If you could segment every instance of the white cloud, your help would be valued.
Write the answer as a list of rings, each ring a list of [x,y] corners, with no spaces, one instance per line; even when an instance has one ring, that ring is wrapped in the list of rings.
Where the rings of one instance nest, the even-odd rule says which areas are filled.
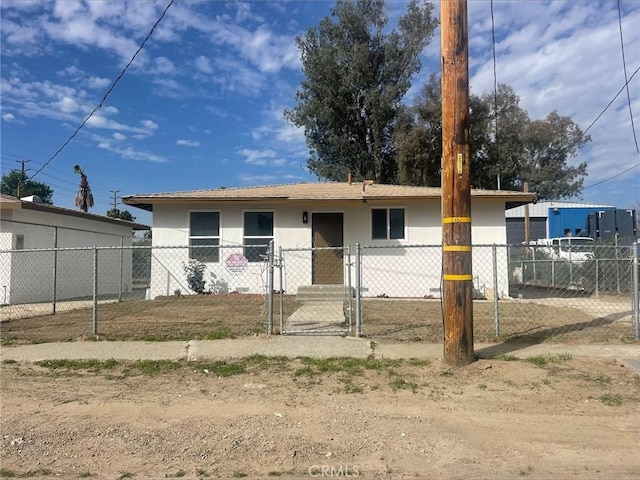
[[[177,140],[176,144],[180,146],[193,147],[198,147],[200,144],[200,142],[191,140],[179,139],[181,140]]]
[[[197,56],[195,64],[197,69],[200,71],[204,73],[213,73],[213,69],[210,63],[209,59],[204,56]]]
[[[120,141],[122,141],[126,139],[126,137],[124,134],[117,132],[112,135],[112,136],[115,140]]]
[[[16,121],[16,117],[11,113],[10,112],[8,113],[2,114],[2,119],[9,123],[14,122]]]
[[[92,76],[86,80],[86,83],[89,88],[96,89],[103,89],[111,85],[112,81],[110,79],[106,78]]]
[[[144,127],[149,130],[156,130],[159,126],[159,125],[151,120],[143,120],[140,122]]]
[[[269,149],[261,150],[242,149],[236,152],[245,157],[244,163],[256,165],[266,165],[268,160],[273,158],[277,155],[275,151]]]
[[[172,61],[165,57],[161,56],[155,59],[155,67],[153,70],[154,73],[167,74],[173,73],[175,70],[175,66]]]
[[[69,97],[65,96],[56,104],[61,111],[67,113],[72,113],[78,110],[79,106],[77,102],[73,99]]]
[[[127,159],[147,161],[157,163],[163,163],[168,162],[166,158],[160,155],[154,154],[146,151],[133,149],[132,147],[121,148],[113,146],[109,141],[103,141],[97,144],[99,148],[107,150]]]

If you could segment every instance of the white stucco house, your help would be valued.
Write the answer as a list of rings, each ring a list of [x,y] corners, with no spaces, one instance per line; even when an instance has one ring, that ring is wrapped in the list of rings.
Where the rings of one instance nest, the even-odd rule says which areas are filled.
[[[265,245],[273,240],[276,252],[281,248],[286,251],[282,280],[276,275],[274,287],[294,294],[300,286],[319,284],[355,285],[353,260],[356,244],[382,248],[362,248],[362,289],[368,296],[423,297],[436,291],[439,296],[441,281],[441,217],[441,188],[328,182],[131,195],[123,197],[123,203],[153,212],[152,234],[154,249],[152,262],[151,296],[169,295],[178,290],[186,293],[183,266],[192,257],[206,264],[208,271],[237,292],[265,293]],[[506,244],[505,209],[533,201],[536,194],[508,191],[472,190],[472,240],[474,245]],[[493,274],[491,258],[475,258],[478,254],[490,255],[490,248],[484,252],[473,252],[474,273],[480,281],[490,282]],[[508,280],[506,250],[501,250],[498,266],[501,292],[508,292]],[[344,254],[312,252],[311,247],[350,247]],[[432,249],[416,249],[412,245],[433,245]]]
[[[148,226],[103,216],[41,203],[37,197],[18,198],[2,194],[0,198],[0,302],[5,305],[44,302],[92,296],[93,282],[93,250],[64,250],[85,247],[131,247],[134,230],[149,230]],[[99,251],[99,294],[114,294],[121,288],[123,293],[132,291],[132,253],[129,248]]]

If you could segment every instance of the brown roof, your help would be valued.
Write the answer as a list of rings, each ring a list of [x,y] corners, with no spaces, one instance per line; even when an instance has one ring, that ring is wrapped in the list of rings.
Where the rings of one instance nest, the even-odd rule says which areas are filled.
[[[122,197],[123,204],[132,205],[151,211],[153,203],[173,203],[177,201],[196,201],[203,200],[226,201],[277,200],[298,201],[348,201],[370,199],[386,200],[397,199],[439,199],[443,190],[439,187],[426,187],[374,184],[364,186],[362,183],[316,182],[263,186],[188,191],[131,195]],[[536,199],[535,194],[511,191],[502,191],[473,189],[471,193],[472,197],[501,198],[512,206],[532,202]]]
[[[54,213],[62,215],[79,217],[97,221],[125,226],[129,226],[134,230],[148,230],[151,228],[147,225],[123,220],[101,215],[94,214],[48,204],[22,200],[16,197],[4,194],[0,194],[0,209],[4,210],[9,209],[20,209],[40,211],[50,213]]]

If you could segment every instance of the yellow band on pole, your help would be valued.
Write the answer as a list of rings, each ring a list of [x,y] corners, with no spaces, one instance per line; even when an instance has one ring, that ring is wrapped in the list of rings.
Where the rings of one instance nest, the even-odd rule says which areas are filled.
[[[445,252],[470,252],[472,251],[472,247],[470,246],[456,245],[446,245],[442,247]]]
[[[471,281],[474,279],[473,278],[472,274],[444,274],[443,277],[444,280],[453,281]]]
[[[457,223],[471,223],[471,217],[443,217],[442,219],[442,223],[446,224]]]

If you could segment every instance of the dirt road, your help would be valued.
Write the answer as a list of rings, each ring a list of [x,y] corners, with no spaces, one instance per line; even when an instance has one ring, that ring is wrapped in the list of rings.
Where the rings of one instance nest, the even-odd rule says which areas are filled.
[[[152,478],[465,478],[494,479],[531,478],[631,479],[640,477],[640,376],[614,360],[564,357],[524,361],[482,360],[462,369],[451,369],[438,361],[269,359],[259,358],[205,364],[190,362],[71,362],[46,365],[6,362],[2,366],[2,473],[38,478],[91,478],[95,479]]]

